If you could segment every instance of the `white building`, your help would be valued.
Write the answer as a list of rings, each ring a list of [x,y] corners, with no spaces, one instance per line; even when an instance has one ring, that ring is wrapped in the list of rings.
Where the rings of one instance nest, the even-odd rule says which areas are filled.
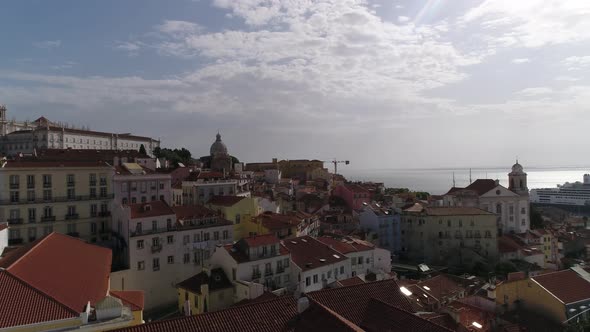
[[[388,250],[392,253],[397,253],[401,250],[400,215],[393,210],[384,208],[377,203],[364,205],[362,210],[359,214],[359,220],[361,229],[376,235],[377,239],[372,243],[376,243],[380,247]]]
[[[8,223],[0,223],[0,255],[1,257],[4,250],[8,245]]]
[[[264,180],[269,184],[276,184],[280,183],[281,177],[281,171],[278,169],[265,169],[264,172]]]
[[[233,196],[238,194],[238,179],[227,179],[221,172],[210,172],[198,171],[190,174],[189,177],[182,181],[182,201],[183,205],[190,205],[205,204],[211,197],[228,195]]]
[[[349,258],[351,263],[351,276],[360,276],[372,273],[379,275],[391,272],[391,255],[388,250],[379,248],[365,241],[350,238],[344,239],[337,239],[330,237],[320,237],[316,239]]]
[[[500,185],[498,180],[484,179],[478,179],[465,188],[461,188],[453,187],[443,198],[444,206],[469,207],[477,207],[492,213],[496,214],[499,234],[506,233],[523,233],[530,229],[530,210],[529,193],[527,185],[527,174],[523,171],[523,167],[517,162],[512,168],[512,172],[508,174],[509,178],[509,188]]]
[[[43,117],[31,122],[24,122],[8,121],[6,117],[7,110],[5,106],[0,105],[0,152],[10,155],[21,153],[30,154],[36,149],[69,149],[118,150],[139,150],[142,144],[145,148],[147,153],[151,155],[156,147],[160,147],[160,141],[148,137],[138,136],[127,133],[120,134],[70,128],[64,124],[52,122]]]
[[[338,280],[350,278],[351,274],[351,260],[343,254],[331,248],[327,245],[310,236],[304,236],[291,239],[287,239],[283,241],[283,245],[288,249],[291,254],[292,265],[291,270],[291,277],[295,284],[292,290],[297,294],[311,292],[325,288],[330,284]]]
[[[248,282],[252,282],[262,284],[269,290],[273,290],[281,288],[291,287],[293,283],[290,260],[290,255],[287,249],[281,244],[279,239],[274,234],[268,234],[244,238],[232,245],[219,246],[211,258],[211,267],[221,267],[233,283]]]
[[[159,173],[137,163],[122,163],[122,166],[115,166],[115,173],[113,177],[114,201],[118,204],[131,204],[153,202],[151,201],[162,200],[170,205],[172,197],[171,179],[171,175],[166,173]]]
[[[114,211],[114,218],[125,225],[121,234],[128,245],[128,257],[129,269],[112,273],[112,284],[114,289],[126,289],[131,288],[145,290],[146,308],[150,309],[177,302],[176,284],[201,271],[203,266],[208,266],[210,257],[218,244],[231,243],[233,236],[233,228],[232,223],[221,218],[213,211],[201,206],[171,207],[165,202],[160,200],[142,204],[132,204],[121,206]]]

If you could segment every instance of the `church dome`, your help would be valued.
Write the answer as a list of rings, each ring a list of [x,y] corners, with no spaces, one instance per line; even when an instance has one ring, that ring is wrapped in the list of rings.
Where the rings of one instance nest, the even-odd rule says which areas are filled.
[[[522,165],[518,163],[518,160],[512,167],[512,172],[517,173],[522,173],[523,171],[523,167]]]
[[[211,145],[210,151],[210,155],[213,156],[221,154],[226,154],[228,153],[226,145],[222,142],[221,137],[222,136],[218,133],[216,137],[216,141]]]

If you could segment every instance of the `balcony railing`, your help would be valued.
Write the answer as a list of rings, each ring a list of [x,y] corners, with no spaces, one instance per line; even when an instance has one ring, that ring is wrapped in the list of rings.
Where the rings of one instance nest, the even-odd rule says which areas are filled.
[[[19,183],[11,183],[10,185],[10,189],[19,189],[20,185],[19,187]]]
[[[272,269],[270,270],[265,270],[265,276],[269,276],[273,274]]]
[[[157,253],[161,251],[162,249],[162,245],[160,244],[156,245],[152,245],[151,248],[151,252],[153,253]]]
[[[285,268],[283,267],[277,267],[276,272],[277,273],[283,273],[285,270]]]
[[[65,216],[65,220],[72,220],[79,219],[79,214],[77,213],[74,213],[70,214],[66,214]]]
[[[23,222],[23,218],[10,218],[7,220],[9,224],[22,224]]]
[[[256,271],[252,273],[252,279],[257,279],[261,277],[261,273],[258,271]]]
[[[41,222],[53,222],[57,219],[56,218],[55,216],[44,216],[42,217],[41,218]]]
[[[109,194],[104,197],[92,197],[89,195],[82,195],[67,197],[69,196],[57,197],[52,197],[51,199],[39,198],[35,198],[34,200],[30,200],[26,198],[15,201],[13,201],[10,199],[0,200],[0,205],[14,205],[29,204],[52,203],[62,202],[77,201],[100,200],[106,199],[110,199],[114,198],[114,194]]]

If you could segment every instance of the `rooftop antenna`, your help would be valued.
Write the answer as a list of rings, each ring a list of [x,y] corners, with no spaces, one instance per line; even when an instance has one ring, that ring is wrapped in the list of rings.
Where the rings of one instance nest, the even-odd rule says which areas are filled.
[[[470,167],[469,172],[469,181],[471,185],[472,182],[472,171]]]
[[[455,181],[455,172],[453,172],[453,187],[455,187],[456,186]]]

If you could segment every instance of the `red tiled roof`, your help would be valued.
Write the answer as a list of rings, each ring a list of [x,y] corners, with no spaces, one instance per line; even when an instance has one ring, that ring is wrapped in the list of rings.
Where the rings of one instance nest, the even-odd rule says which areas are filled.
[[[498,185],[495,180],[489,179],[478,179],[465,188],[465,189],[474,191],[480,196],[484,194],[497,187]]]
[[[457,192],[464,190],[466,188],[457,187],[453,187],[444,195],[442,196],[451,195]]]
[[[581,277],[574,270],[565,270],[532,277],[531,279],[535,281],[561,301],[566,304],[567,304],[590,299],[590,282]]]
[[[326,289],[309,293],[306,295],[311,299],[329,308],[345,318],[358,325],[362,322],[365,310],[368,306],[371,299],[376,299],[388,304],[413,313],[412,307],[409,301],[401,292],[399,286],[394,279],[367,283],[352,286],[330,289]]]
[[[294,227],[299,225],[302,220],[294,216],[287,215],[283,215],[270,212],[266,212],[252,219],[256,222],[260,222],[266,228],[270,230],[276,230]]]
[[[464,290],[459,284],[451,279],[444,275],[437,275],[437,276],[418,282],[417,286],[419,286],[440,301],[444,297],[454,296],[456,294]],[[429,288],[430,289],[426,289],[425,286]]]
[[[373,250],[375,246],[373,246],[367,242],[362,241],[358,240],[352,240],[348,241],[343,239],[341,240],[335,239],[331,237],[324,236],[322,237],[318,237],[317,240],[329,246],[335,250],[343,254],[348,254],[348,253],[364,251]]]
[[[109,279],[112,255],[111,250],[94,245],[88,244],[79,239],[60,234],[54,232],[20,249],[9,252],[5,258],[0,259],[0,266],[30,285],[43,292],[75,311],[82,312],[87,302],[93,304],[103,299],[107,294],[109,286]]]
[[[216,212],[206,207],[197,205],[190,206],[175,206],[170,208],[176,216],[178,220],[201,218],[206,217],[217,216]]]
[[[236,196],[213,196],[208,202],[208,204],[219,206],[225,206],[227,207],[232,206],[238,203],[244,199],[246,197]]]
[[[12,161],[10,160],[6,162],[5,168],[61,168],[68,167],[66,168],[101,167],[105,167],[110,168],[110,166],[104,162],[100,161],[67,161],[69,160],[60,161],[31,160],[29,160],[24,160]]]
[[[338,282],[340,285],[345,287],[347,286],[351,286],[366,283],[362,279],[357,276],[351,278],[340,280]]]
[[[380,300],[371,298],[365,310],[365,314],[362,321],[359,325],[368,331],[411,332],[409,331],[422,332],[450,332],[451,330],[415,315],[413,313],[391,305]]]
[[[113,290],[109,292],[113,296],[122,300],[123,304],[130,307],[132,311],[139,311],[144,309],[144,291],[115,291]]]
[[[0,223],[0,231],[1,231],[8,228],[8,223]]]
[[[209,285],[209,291],[213,291],[221,289],[231,288],[233,286],[221,268],[215,268],[210,271],[210,276],[207,272],[203,271],[187,279],[182,281],[176,285],[177,288],[181,288],[193,293],[201,294],[201,286],[206,284]]]
[[[348,190],[352,192],[359,193],[369,193],[371,192],[367,189],[357,184],[345,184],[344,187]]]
[[[147,203],[129,204],[128,206],[131,212],[131,219],[146,218],[160,216],[171,215],[175,215],[174,211],[166,202],[162,201],[154,201]]]
[[[265,245],[269,245],[278,243],[281,241],[273,234],[266,234],[264,235],[258,235],[245,238],[243,238],[243,241],[247,243],[249,247],[256,247]]]
[[[0,329],[49,321],[78,318],[80,314],[40,291],[5,270],[0,270]]]
[[[300,268],[305,271],[343,261],[347,259],[343,254],[334,250],[312,237],[308,236],[304,236],[291,239],[287,239],[282,242],[291,254],[292,261]]]
[[[268,291],[264,291],[261,295],[256,298],[252,299],[245,299],[238,302],[233,305],[233,306],[237,306],[254,303],[267,301],[270,300],[276,299],[278,296],[273,293]]]

